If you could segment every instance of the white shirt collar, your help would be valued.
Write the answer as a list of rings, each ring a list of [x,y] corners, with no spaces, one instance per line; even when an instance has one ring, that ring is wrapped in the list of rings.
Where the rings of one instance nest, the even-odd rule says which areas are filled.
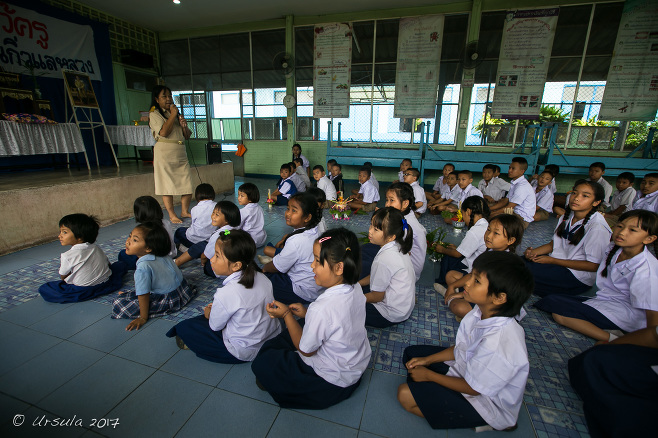
[[[237,271],[228,276],[223,282],[223,286],[225,286],[230,283],[234,281],[238,281],[241,279],[242,275],[242,271]]]

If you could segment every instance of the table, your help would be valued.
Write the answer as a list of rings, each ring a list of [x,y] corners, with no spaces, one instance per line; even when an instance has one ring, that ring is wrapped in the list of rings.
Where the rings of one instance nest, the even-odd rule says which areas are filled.
[[[105,141],[108,141],[108,136],[112,144],[123,145],[130,145],[134,146],[135,156],[135,161],[139,161],[137,150],[138,147],[148,147],[153,148],[155,141],[150,128],[148,125],[124,125],[114,126],[110,125],[106,126],[107,132],[105,137]],[[126,159],[125,157],[118,159]]]

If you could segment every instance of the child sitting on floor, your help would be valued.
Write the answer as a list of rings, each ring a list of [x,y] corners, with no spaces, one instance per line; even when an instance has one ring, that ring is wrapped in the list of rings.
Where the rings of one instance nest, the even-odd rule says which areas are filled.
[[[238,189],[238,204],[244,207],[240,211],[241,221],[240,228],[251,235],[257,247],[263,246],[267,239],[267,234],[264,228],[264,214],[263,209],[258,203],[260,199],[260,194],[257,186],[252,183],[244,183]]]
[[[483,168],[482,173],[483,179],[478,183],[478,188],[483,195],[484,199],[491,204],[496,202],[503,198],[510,188],[510,184],[500,178],[494,176],[496,170],[496,166],[492,164],[486,164]]]
[[[632,208],[633,210],[642,209],[658,213],[658,173],[650,173],[645,175],[640,185],[640,189],[634,200]]]
[[[174,241],[177,246],[181,244],[186,248],[180,251],[185,252],[195,244],[201,242],[206,242],[210,236],[217,229],[212,224],[211,215],[215,205],[214,199],[215,197],[215,192],[213,188],[210,184],[202,183],[197,186],[195,190],[195,199],[199,202],[191,211],[191,223],[190,227],[179,227],[174,234]],[[200,256],[200,251],[196,256]]]
[[[399,386],[397,397],[403,408],[417,416],[425,418],[433,429],[471,428],[488,427],[498,430],[515,430],[529,372],[529,364],[524,331],[515,319],[534,288],[532,276],[517,255],[505,252],[485,252],[476,259],[473,266],[473,274],[465,286],[464,296],[475,308],[464,317],[459,327],[454,346],[448,348],[428,345],[414,345],[406,348],[402,359],[409,372],[406,383]]]
[[[414,194],[415,204],[415,212],[417,218],[424,213],[427,209],[427,200],[423,188],[419,185],[418,180],[420,176],[420,172],[415,168],[410,168],[405,171],[404,175],[404,182],[411,186]]]
[[[298,191],[296,186],[290,178],[291,171],[288,163],[283,163],[280,168],[280,176],[281,178],[277,185],[277,189],[271,194],[271,199],[275,201],[275,205],[287,205],[289,200],[291,196],[295,195]]]
[[[462,205],[465,200],[469,197],[473,196],[477,196],[483,198],[482,192],[476,188],[472,184],[473,180],[473,176],[471,171],[466,170],[458,171],[457,183],[461,191],[457,200],[457,205],[451,204],[446,207],[448,211],[456,212],[458,210],[462,209]]]
[[[127,270],[126,265],[122,262],[117,262],[110,266],[108,259],[101,248],[94,244],[99,233],[99,224],[95,217],[82,214],[70,214],[62,218],[59,222],[60,232],[58,238],[62,246],[72,246],[69,250],[61,254],[61,261],[59,272],[61,280],[48,282],[42,285],[38,290],[45,301],[59,303],[67,303],[85,301],[114,291],[120,288],[122,284],[122,278]]]
[[[440,200],[442,196],[443,191],[447,186],[447,178],[449,174],[455,170],[455,165],[451,163],[446,163],[443,167],[442,172],[442,176],[440,176],[434,184],[432,192],[425,192],[426,198],[428,202]]]
[[[311,182],[306,170],[303,165],[303,160],[300,158],[295,158],[292,163],[295,167],[295,172],[299,177],[302,181],[307,189],[311,187]]]
[[[331,174],[331,180],[337,192],[344,193],[344,183],[342,173],[342,166],[337,163],[332,166],[330,170]]]
[[[371,351],[365,327],[365,297],[357,283],[360,257],[358,242],[354,233],[343,228],[329,230],[313,242],[313,260],[312,267],[318,287],[326,290],[307,308],[300,303],[287,305],[277,300],[267,305],[267,310],[271,317],[282,319],[288,329],[263,345],[251,367],[259,387],[267,391],[282,408],[321,409],[327,408],[349,398],[359,385],[370,359]]]
[[[163,226],[169,234],[172,246],[169,256],[173,258],[177,257],[177,249],[174,240],[174,234],[170,220],[165,220],[162,208],[156,199],[151,196],[139,196],[134,202],[133,208],[136,222],[139,224],[146,222],[162,222]],[[135,270],[137,260],[137,256],[127,256],[124,249],[118,253],[118,260],[124,262],[129,270]]]
[[[645,328],[658,326],[658,285],[655,281],[658,277],[658,261],[649,251],[647,247],[655,241],[658,235],[658,214],[644,210],[634,210],[622,214],[613,231],[613,242],[610,246],[606,261],[599,266],[596,279],[597,290],[595,298],[560,295],[550,295],[537,302],[535,307],[552,314],[554,320],[558,323],[600,341],[611,341],[623,334],[619,330],[630,332]]]
[[[113,302],[112,318],[136,318],[127,325],[126,330],[130,331],[142,327],[150,318],[172,313],[181,309],[196,296],[196,288],[188,285],[181,272],[171,258],[167,256],[171,244],[167,233],[160,223],[154,222],[147,222],[134,228],[126,242],[126,254],[139,257],[134,275],[135,281],[135,290],[128,292],[122,292],[118,298]]]
[[[536,212],[533,217],[534,221],[542,221],[548,219],[554,203],[554,195],[550,188],[550,183],[553,178],[553,174],[549,170],[544,170],[539,176],[535,188],[536,204]]]
[[[457,184],[457,179],[458,175],[456,171],[453,171],[445,178],[446,184],[443,188],[443,191],[440,198],[428,203],[428,208],[432,214],[438,214],[442,211],[446,210],[447,206],[453,203],[456,205],[461,191],[460,187]]]
[[[604,163],[600,162],[595,162],[590,165],[589,170],[589,176],[587,180],[596,182],[600,184],[604,189],[604,198],[602,203],[602,207],[605,206],[605,207],[609,206],[609,202],[612,191],[612,187],[604,178],[605,171],[606,167]]]
[[[401,162],[398,174],[398,181],[400,182],[404,182],[404,174],[407,170],[413,166],[413,163],[411,159],[405,158]]]
[[[632,209],[633,201],[636,195],[636,190],[632,187],[635,180],[634,174],[630,172],[623,172],[617,177],[616,184],[616,189],[611,197],[610,210],[603,215],[610,227],[614,227],[616,224],[620,215]]]
[[[310,176],[310,163],[308,159],[302,154],[302,146],[296,143],[292,146],[292,159],[300,158],[302,160],[302,164],[305,172],[306,172],[307,176]]]
[[[490,206],[491,212],[491,217],[504,213],[514,214],[524,221],[524,227],[527,227],[530,223],[534,221],[534,215],[536,212],[536,198],[535,193],[530,184],[524,176],[524,174],[528,168],[528,163],[526,159],[522,157],[514,157],[509,167],[508,174],[511,180],[511,184],[507,196],[494,204]]]
[[[370,212],[376,210],[376,205],[380,198],[378,190],[375,189],[375,187],[370,180],[370,169],[366,167],[362,167],[359,171],[358,177],[361,186],[354,200],[348,203],[349,207],[353,210],[360,209],[365,212]]]
[[[241,223],[241,213],[237,206],[230,201],[225,200],[217,203],[213,212],[213,224],[218,228],[211,236],[205,246],[200,256],[203,267],[204,273],[212,278],[216,277],[208,260],[212,258],[215,253],[215,243],[222,232],[239,228]]]
[[[296,171],[296,167],[294,162],[293,162],[288,163],[288,164],[290,171],[290,179],[293,183],[297,189],[297,192],[305,192],[307,188],[306,184],[305,183],[301,177]]]
[[[325,198],[329,201],[335,201],[337,198],[336,188],[333,184],[325,174],[324,168],[320,165],[316,165],[313,169],[313,176],[317,183],[317,188],[321,189],[325,194]]]
[[[366,161],[368,162],[364,162],[364,167],[368,167],[371,171],[370,180],[378,191],[379,191],[379,183],[375,176],[374,172],[372,171],[373,167],[373,166],[372,162]]]
[[[214,253],[209,262],[216,276],[225,278],[222,285],[214,295],[213,302],[204,308],[204,314],[181,322],[168,331],[165,336],[175,337],[179,348],[192,350],[199,358],[219,363],[240,363],[253,360],[264,342],[281,333],[280,324],[268,316],[265,306],[273,301],[272,285],[265,275],[259,272],[254,261],[256,247],[250,235],[242,230],[227,230],[221,232],[214,246]]]

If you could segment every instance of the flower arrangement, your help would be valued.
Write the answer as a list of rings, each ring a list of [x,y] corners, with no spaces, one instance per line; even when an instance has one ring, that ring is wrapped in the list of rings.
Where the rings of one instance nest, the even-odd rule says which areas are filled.
[[[436,262],[440,261],[443,257],[444,253],[440,253],[435,250],[435,244],[445,247],[449,245],[443,241],[447,235],[447,231],[440,228],[437,228],[426,235],[427,247],[426,251],[431,261]]]
[[[343,198],[343,192],[338,192],[338,198],[329,210],[330,213],[335,220],[348,220],[351,213],[351,210],[348,204],[351,200],[351,196],[346,199]]]
[[[452,218],[454,228],[462,228],[464,227],[463,216],[461,210],[458,210],[454,215]]]
[[[268,196],[266,202],[268,205],[269,203],[270,209],[275,202],[271,197],[271,191],[272,190],[268,189]]]

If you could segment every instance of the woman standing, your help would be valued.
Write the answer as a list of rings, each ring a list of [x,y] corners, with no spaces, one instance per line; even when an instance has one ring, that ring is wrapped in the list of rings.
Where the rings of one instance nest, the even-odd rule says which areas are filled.
[[[181,195],[182,217],[191,217],[189,208],[193,189],[189,164],[185,148],[184,141],[190,138],[191,132],[185,120],[174,103],[171,91],[167,86],[158,85],[153,88],[151,109],[149,119],[149,125],[156,141],[154,148],[154,168],[155,190],[156,195],[162,195],[164,203],[172,223],[182,223],[181,219],[176,215],[173,205],[173,195]]]

